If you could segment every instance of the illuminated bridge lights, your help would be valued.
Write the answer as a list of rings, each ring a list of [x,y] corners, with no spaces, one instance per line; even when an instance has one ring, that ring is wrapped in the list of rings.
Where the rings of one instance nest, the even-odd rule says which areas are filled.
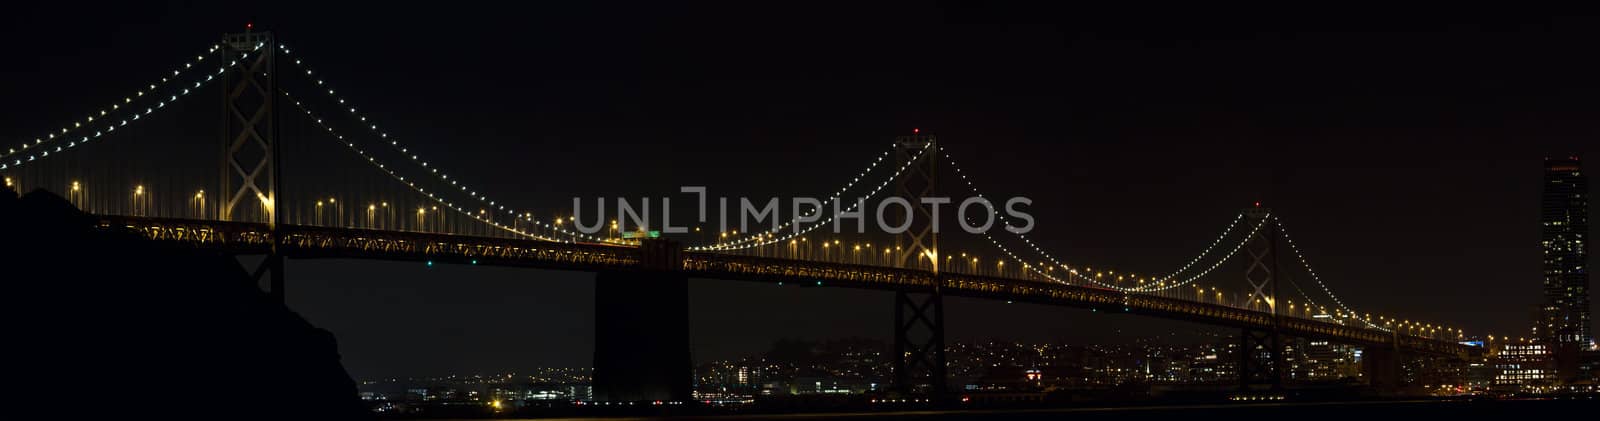
[[[1231,304],[1217,288],[1184,288],[1228,260],[1240,248],[1225,241],[1242,226],[1242,213],[1197,255],[1166,275],[1148,276],[1065,265],[1023,233],[1018,233],[1017,253],[1031,250],[1043,259],[1025,260],[988,235],[983,235],[1005,255],[982,267],[974,256],[964,275],[946,255],[941,273],[918,269],[867,265],[835,239],[831,248],[822,241],[822,258],[837,257],[835,262],[799,260],[802,235],[830,222],[824,219],[798,232],[783,232],[799,220],[785,221],[780,230],[718,236],[715,243],[690,248],[682,254],[681,271],[692,276],[805,285],[902,290],[940,289],[948,294],[1005,301],[1063,305],[1172,318],[1248,328],[1278,326],[1290,333],[1453,353],[1456,343],[1434,338],[1460,336],[1458,329],[1355,312],[1327,286],[1276,216],[1269,214],[1253,228],[1260,229],[1270,220],[1294,257],[1332,302],[1326,309],[1290,281],[1304,299],[1299,307],[1290,301],[1288,316]],[[293,258],[341,257],[396,260],[457,263],[597,270],[638,267],[643,264],[642,252],[630,245],[578,244],[579,238],[601,242],[612,241],[566,230],[560,217],[545,223],[465,186],[373,123],[364,123],[362,128],[376,135],[442,183],[446,182],[485,207],[458,205],[392,170],[395,162],[383,163],[324,124],[323,128],[384,173],[440,206],[417,210],[418,217],[452,211],[523,238],[513,239],[381,230],[285,225],[275,231],[265,224],[134,217],[104,217],[100,227],[132,233],[171,244],[239,254],[261,254],[274,250]],[[212,73],[166,77],[65,127],[0,152],[0,171],[101,138],[181,98],[239,64],[233,60]],[[974,196],[984,197],[946,151],[929,143],[899,167],[881,165],[888,153],[877,155],[863,170],[828,198],[836,201],[858,186],[864,196],[876,195],[925,154],[939,154]],[[153,194],[140,186],[133,190],[137,206],[146,207]],[[789,241],[791,259],[775,258],[777,248],[760,248]],[[866,177],[870,172],[896,170],[876,187]],[[285,93],[295,106],[320,125],[323,120]],[[206,214],[203,190],[193,196],[200,214]],[[351,105],[340,105],[363,122],[368,118]],[[754,256],[708,252],[753,249]],[[133,103],[149,93],[150,108]],[[343,104],[347,101],[328,88],[325,94]],[[89,190],[73,179],[70,191]],[[539,234],[537,227],[549,228],[551,235]],[[935,255],[929,255],[930,267],[939,262]],[[183,70],[206,58],[199,56]],[[170,79],[177,87],[162,88]],[[858,264],[844,263],[847,255]],[[957,266],[969,257],[963,252]],[[1220,256],[1214,265],[1206,259]],[[1006,216],[996,212],[1002,225]],[[289,48],[280,46],[286,59]]]
[[[921,270],[686,251],[683,255],[682,272],[694,277],[771,282],[801,281],[809,284],[889,290],[928,289],[937,284],[946,295],[1091,308],[1121,308],[1123,312],[1234,327],[1262,329],[1274,326],[1289,336],[1333,339],[1356,344],[1398,345],[1403,348],[1443,354],[1465,353],[1465,345],[1413,335],[1396,335],[1359,326],[1282,316],[1254,310],[1154,295],[1128,293],[1101,288],[967,274],[938,274]],[[452,258],[479,264],[587,270],[606,270],[641,266],[641,249],[630,247],[418,233],[294,226],[284,226],[280,251],[291,258],[336,257],[423,261],[431,267],[436,258]],[[241,254],[264,254],[272,248],[272,232],[265,224],[130,217],[103,217],[101,228],[133,232],[158,241]]]

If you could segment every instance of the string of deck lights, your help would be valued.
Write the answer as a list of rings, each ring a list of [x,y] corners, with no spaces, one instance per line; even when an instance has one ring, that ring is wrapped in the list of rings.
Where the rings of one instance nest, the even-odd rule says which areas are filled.
[[[561,242],[570,242],[522,231],[513,227],[508,227],[462,208],[451,202],[437,196],[396,173],[385,164],[378,162],[375,157],[353,143],[345,140],[343,136],[303,104],[286,91],[280,90],[302,112],[349,149],[357,153],[386,174],[439,204],[458,213],[505,231],[522,236],[546,241]]]
[[[767,240],[761,242],[741,245],[731,245],[715,244],[708,246],[700,246],[687,248],[691,251],[726,251],[748,249],[777,243],[804,235],[824,225],[832,223],[837,216],[831,216],[797,232],[782,236],[768,234]],[[912,158],[908,160],[887,179],[865,195],[860,197],[863,201],[874,197],[890,183],[896,179],[926,154],[933,142],[927,142]],[[861,202],[852,203],[844,212],[851,212],[858,208]],[[836,201],[840,197],[832,197],[829,203]]]
[[[824,202],[816,209],[804,216],[808,217],[829,206],[857,184],[862,179],[872,172],[893,150],[892,146],[890,151],[883,152],[849,182],[828,196],[828,200]],[[726,242],[717,242],[712,245],[720,244],[730,246],[738,246],[751,241],[758,241],[762,235],[775,235],[795,223],[799,223],[800,215],[796,215],[793,219],[786,221],[775,229],[758,233],[751,233],[743,238],[739,238]]]
[[[240,57],[218,68],[216,72],[206,74],[205,78],[195,81],[191,86],[174,91],[166,99],[160,100],[153,106],[145,108],[142,112],[136,111],[132,113],[130,119],[123,119],[114,124],[108,123],[103,129],[95,131],[93,135],[86,134],[75,140],[71,140],[65,145],[57,145],[54,149],[28,155],[25,159],[19,158],[20,152],[7,156],[13,162],[7,163],[0,159],[0,170],[12,169],[17,168],[41,158],[49,157],[52,152],[59,153],[65,150],[71,149],[114,132],[119,128],[127,126],[130,121],[138,121],[164,108],[170,102],[175,102],[208,83],[238,64],[239,60],[248,58],[248,53],[241,53]],[[254,50],[258,50],[264,46],[257,44]],[[141,91],[141,93],[154,93],[154,89],[149,91]]]
[[[334,89],[329,88],[324,91],[328,97],[335,101],[353,117],[365,124],[365,129],[384,140],[388,140],[387,145],[423,168],[443,182],[447,182],[477,201],[512,216],[555,231],[571,237],[603,242],[612,242],[611,240],[573,231],[569,231],[556,224],[545,222],[526,212],[520,213],[501,204],[485,195],[480,195],[476,190],[461,184],[456,180],[451,180],[449,174],[441,171],[414,152],[407,146],[392,138],[375,123],[369,122],[367,116],[360,113],[357,107],[344,108],[347,104],[347,100],[338,96]],[[302,59],[295,58],[291,61],[309,78],[316,74]],[[278,48],[286,56],[292,55],[292,50],[284,44],[279,44]],[[321,78],[312,78],[321,91],[327,83]],[[503,226],[496,222],[490,222],[494,225]]]
[[[1292,238],[1288,234],[1286,228],[1280,220],[1273,218],[1275,224],[1280,235],[1286,240],[1297,259],[1312,278],[1339,308],[1350,314],[1370,327],[1387,332],[1390,330],[1370,322],[1360,317],[1356,317],[1359,313],[1354,311],[1344,304],[1342,300],[1334,294],[1331,290],[1321,279],[1315,270],[1310,266],[1308,261]]]
[[[169,75],[161,77],[159,81],[149,84],[146,88],[137,90],[132,96],[126,96],[121,103],[113,102],[109,109],[103,108],[96,113],[91,113],[80,121],[74,120],[70,126],[63,127],[57,132],[51,132],[42,137],[35,137],[32,143],[24,141],[19,148],[11,148],[0,154],[0,159],[25,152],[31,148],[43,147],[44,143],[68,138],[67,134],[77,130],[92,126],[98,116],[103,120],[107,117],[111,117],[126,105],[130,105],[136,99],[142,99],[146,93],[152,93],[164,86],[170,81],[177,79],[184,73],[205,60],[206,55],[202,54],[187,62]],[[214,45],[207,51],[208,55],[220,49],[221,45]],[[141,114],[134,112],[135,120]],[[210,80],[212,76],[208,76],[206,81]]]

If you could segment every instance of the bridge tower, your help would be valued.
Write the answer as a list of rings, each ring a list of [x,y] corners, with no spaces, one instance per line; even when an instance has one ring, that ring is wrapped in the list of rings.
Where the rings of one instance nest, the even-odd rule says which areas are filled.
[[[937,253],[937,234],[933,229],[933,210],[919,201],[925,197],[935,197],[938,148],[936,136],[918,134],[895,138],[896,168],[909,165],[896,182],[896,196],[909,202],[913,211],[908,230],[896,237],[896,255],[899,266],[905,268],[919,267],[925,261],[935,274],[934,283],[923,290],[898,290],[895,294],[894,390],[903,394],[923,392],[937,396],[945,392],[947,379],[944,340],[944,314]]]
[[[247,25],[247,32],[224,35],[219,49],[223,63],[236,62],[222,77],[222,138],[220,162],[222,195],[217,220],[263,222],[271,227],[273,240],[271,251],[251,274],[258,283],[265,277],[269,278],[268,291],[281,302],[284,298],[283,257],[278,252],[281,240],[278,230],[282,215],[278,210],[279,164],[278,120],[275,112],[277,95],[275,54],[277,47],[271,32],[252,32]]]
[[[1238,352],[1239,358],[1237,371],[1241,389],[1248,390],[1264,386],[1274,389],[1281,389],[1284,370],[1283,343],[1279,330],[1281,317],[1277,311],[1279,267],[1277,260],[1277,236],[1276,224],[1271,221],[1271,210],[1258,205],[1244,210],[1247,227],[1258,227],[1247,241],[1245,248],[1248,259],[1243,278],[1252,290],[1240,305],[1249,308],[1265,307],[1265,311],[1271,315],[1271,327],[1264,329],[1245,328],[1241,332]]]
[[[674,241],[663,239],[644,239],[639,246],[640,261],[636,267],[604,271],[596,273],[595,294],[595,339],[593,357],[592,388],[594,400],[608,402],[683,402],[691,399],[694,376],[690,352],[688,278],[683,272],[683,248]]]

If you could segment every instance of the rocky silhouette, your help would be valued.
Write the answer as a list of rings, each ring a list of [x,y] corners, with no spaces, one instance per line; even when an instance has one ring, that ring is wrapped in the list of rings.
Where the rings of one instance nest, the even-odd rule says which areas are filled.
[[[76,418],[95,416],[129,416],[165,419],[365,419],[373,417],[358,398],[356,386],[342,366],[332,333],[315,327],[260,290],[234,256],[167,245],[143,239],[135,233],[96,228],[97,220],[49,192],[34,191],[22,196],[0,186],[0,282],[5,288],[5,368],[8,413],[33,412]]]

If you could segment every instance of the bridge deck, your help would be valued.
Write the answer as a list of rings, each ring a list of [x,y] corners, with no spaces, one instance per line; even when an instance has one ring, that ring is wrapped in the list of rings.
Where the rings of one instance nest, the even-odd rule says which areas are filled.
[[[930,290],[937,283],[945,295],[1069,306],[1144,315],[1222,326],[1255,329],[1277,328],[1282,334],[1368,346],[1398,345],[1401,349],[1432,354],[1465,355],[1470,347],[1453,342],[1409,335],[1397,335],[1372,329],[1302,318],[1277,316],[1265,312],[1207,303],[1105,289],[998,277],[873,266],[697,252],[685,252],[681,269],[692,277],[753,281],[806,283],[819,281],[829,286],[892,290]],[[489,238],[440,234],[283,225],[279,253],[291,258],[353,258],[414,261],[432,260],[493,265],[589,271],[632,270],[641,266],[640,250],[633,247]],[[266,254],[273,248],[272,232],[266,224],[213,221],[128,217],[102,217],[101,228],[134,232],[151,239],[177,245],[241,254]]]

